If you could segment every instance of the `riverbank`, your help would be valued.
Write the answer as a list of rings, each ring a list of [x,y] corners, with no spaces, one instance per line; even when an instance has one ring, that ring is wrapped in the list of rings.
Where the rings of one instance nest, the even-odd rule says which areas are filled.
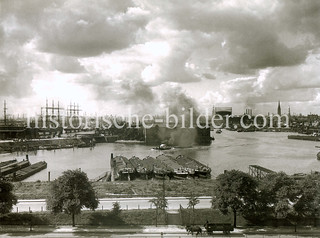
[[[61,149],[66,148],[75,147],[83,143],[80,139],[76,138],[51,138],[49,139],[37,139],[18,141],[0,141],[0,153],[24,152],[32,151],[46,148],[47,149]]]
[[[164,189],[167,197],[188,197],[192,193],[198,196],[212,196],[215,180],[211,179],[206,180],[196,179],[189,180],[168,180],[164,181],[158,180],[142,180],[111,182],[92,182],[93,187],[98,197],[98,198],[113,197],[151,197]],[[37,181],[35,182],[14,182],[14,192],[18,199],[45,199],[49,194],[49,190],[50,182],[45,182]]]

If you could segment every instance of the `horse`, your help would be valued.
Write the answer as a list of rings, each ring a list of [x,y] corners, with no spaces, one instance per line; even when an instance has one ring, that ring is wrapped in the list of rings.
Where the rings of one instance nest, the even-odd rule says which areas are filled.
[[[200,226],[194,225],[187,225],[186,228],[186,230],[188,234],[191,233],[193,235],[194,232],[196,232],[196,235],[201,234],[202,236],[202,230]]]

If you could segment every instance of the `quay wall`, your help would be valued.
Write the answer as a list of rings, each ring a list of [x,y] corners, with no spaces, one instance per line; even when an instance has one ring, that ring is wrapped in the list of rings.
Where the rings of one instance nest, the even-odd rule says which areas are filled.
[[[59,147],[63,148],[70,145],[75,146],[75,147],[83,142],[80,139],[76,138],[54,138],[52,139],[39,139],[20,141],[0,141],[0,153],[9,153],[19,151],[29,151],[41,149],[41,147],[48,147],[52,146]]]

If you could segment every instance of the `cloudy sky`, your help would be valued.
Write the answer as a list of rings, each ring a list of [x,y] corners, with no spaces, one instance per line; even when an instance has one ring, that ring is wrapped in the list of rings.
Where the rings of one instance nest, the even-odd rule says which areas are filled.
[[[129,107],[135,112],[144,113],[148,112],[159,113],[164,108],[173,104],[184,106],[194,105],[200,110],[217,106],[232,106],[235,114],[243,114],[245,106],[253,108],[255,113],[276,112],[277,103],[279,99],[285,112],[290,105],[292,113],[320,113],[320,1],[316,0],[220,1],[181,1],[153,1],[149,0],[117,1],[90,1],[72,0],[68,1],[22,0],[0,0],[0,95],[1,103],[6,98],[10,113],[40,112],[40,106],[44,106],[46,98],[58,101],[65,106],[71,102],[78,103],[86,113],[101,113],[116,114],[125,113]]]

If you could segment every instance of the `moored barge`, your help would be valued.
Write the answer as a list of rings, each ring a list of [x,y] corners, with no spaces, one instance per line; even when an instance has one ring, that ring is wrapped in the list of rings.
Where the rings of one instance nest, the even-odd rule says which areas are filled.
[[[152,164],[148,163],[146,160],[142,160],[135,156],[134,156],[129,159],[129,160],[131,163],[135,168],[137,176],[138,177],[142,179],[148,179],[152,178],[153,168]]]
[[[21,169],[7,176],[6,177],[7,180],[15,181],[21,181],[29,177],[46,168],[47,168],[47,164],[45,161],[41,161]]]
[[[191,177],[194,173],[195,172],[191,170],[189,171],[183,166],[182,166],[176,162],[172,156],[163,154],[156,157],[156,160],[159,160],[165,164],[173,170],[172,177],[179,179],[186,178],[191,175]]]
[[[143,159],[134,156],[128,160],[125,156],[119,156],[113,157],[113,154],[111,154],[111,181],[118,180],[129,180],[137,178],[146,179],[154,178],[157,179],[174,179],[199,178],[211,178],[211,169],[205,165],[200,162],[188,157],[182,155],[175,157],[168,155],[160,155],[155,158],[148,156]]]
[[[135,169],[131,162],[125,157],[123,156],[119,156],[113,157],[113,155],[111,155],[111,162],[110,160],[112,170],[111,175],[111,179],[114,180],[130,180],[134,178],[135,173]]]
[[[173,159],[176,161],[176,162],[182,166],[183,166],[189,171],[193,171],[195,177],[204,178],[210,178],[211,176],[211,168],[205,165],[198,161],[186,156],[180,155]]]

